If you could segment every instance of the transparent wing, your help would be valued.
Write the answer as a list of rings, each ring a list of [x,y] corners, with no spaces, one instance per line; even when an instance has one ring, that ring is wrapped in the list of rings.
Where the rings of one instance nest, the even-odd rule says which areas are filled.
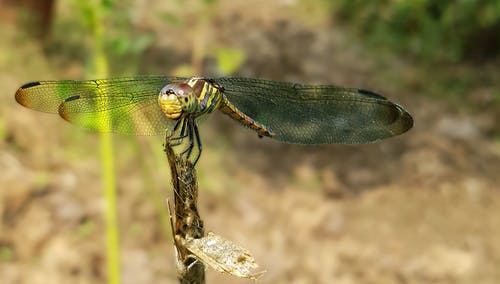
[[[80,81],[48,81],[34,82],[23,85],[16,93],[16,100],[24,106],[40,111],[52,113],[57,113],[66,120],[89,129],[105,132],[114,132],[127,134],[146,135],[162,134],[166,128],[172,126],[173,122],[165,117],[157,103],[157,96],[162,87],[170,83],[184,82],[186,78],[159,76],[137,76],[133,77]]]
[[[332,143],[349,144],[368,143],[403,133],[412,127],[413,120],[409,113],[400,106],[373,92],[361,89],[340,87],[325,85],[305,85],[248,78],[227,77],[223,78],[209,79],[223,87],[223,92],[229,101],[244,113],[260,123],[268,127],[277,134],[272,138],[289,143],[312,144],[328,144]]]

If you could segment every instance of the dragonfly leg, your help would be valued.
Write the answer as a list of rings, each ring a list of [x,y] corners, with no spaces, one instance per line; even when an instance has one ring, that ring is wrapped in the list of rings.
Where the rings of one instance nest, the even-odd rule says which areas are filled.
[[[179,119],[179,121],[178,119],[173,129],[173,133],[174,132],[178,129],[179,125],[182,125],[180,124],[185,122],[184,121],[183,119]]]
[[[188,159],[189,159],[194,145],[193,138],[193,131],[191,119],[188,122],[187,130],[188,142],[189,143],[188,147],[181,152],[180,155],[185,155],[187,160]]]
[[[192,163],[193,167],[197,163],[200,157],[202,148],[201,143],[201,141],[199,135],[199,131],[196,123],[194,119],[190,119],[187,126],[188,130],[189,144],[187,148],[179,154],[185,156],[185,159],[189,159]]]
[[[168,139],[170,146],[177,146],[181,144],[182,144],[184,138],[188,137],[187,129],[186,125],[188,124],[188,119],[180,119],[176,124],[173,129],[171,133],[168,134]],[[179,135],[174,135],[176,134],[180,124],[181,125],[182,125]]]
[[[178,152],[177,151],[177,155],[182,156],[184,159],[192,161],[193,167],[197,162],[201,154],[201,150],[202,148],[198,128],[194,119],[189,117],[187,117],[182,119],[182,121],[177,122],[172,131],[168,134],[166,139],[171,147],[176,147],[184,144],[185,141],[184,138],[188,139],[186,147]],[[196,151],[192,150],[196,147]],[[180,132],[178,131],[180,126]]]
[[[168,129],[169,128],[165,129],[165,142],[170,142],[171,139],[173,139],[174,134],[177,130],[179,126],[182,121],[183,120],[178,120],[174,126],[172,130]]]
[[[198,128],[196,123],[194,119],[189,121],[189,126],[190,132],[189,130],[190,144],[187,153],[186,158],[192,161],[193,167],[197,163],[200,157],[201,153],[201,142],[200,140]],[[196,147],[196,151],[193,151],[195,148]]]
[[[199,134],[198,126],[197,126],[196,122],[193,122],[194,134],[196,141],[197,150],[196,157],[193,163],[193,165],[196,165],[201,155],[202,150],[202,146]]]
[[[180,134],[179,136],[174,138],[174,139],[178,139],[182,140],[184,138],[188,136],[187,130],[187,126],[189,121],[189,119],[185,118],[184,118],[180,120],[182,120],[182,125],[181,129]]]

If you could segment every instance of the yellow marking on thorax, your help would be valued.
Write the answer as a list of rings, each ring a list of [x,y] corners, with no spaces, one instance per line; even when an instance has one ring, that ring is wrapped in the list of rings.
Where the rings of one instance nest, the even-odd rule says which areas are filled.
[[[207,101],[206,107],[208,112],[212,112],[213,110],[218,109],[222,100],[222,96],[223,97],[219,89],[214,86],[211,84],[209,84],[210,88],[210,93],[209,97]]]
[[[222,99],[219,88],[217,88],[211,83],[203,79],[194,77],[188,80],[187,84],[191,86],[195,92],[195,93],[199,92],[199,95],[197,97],[198,103],[202,108],[201,112],[198,114],[209,113],[213,111],[213,110],[217,109]],[[200,83],[202,85],[200,88]]]

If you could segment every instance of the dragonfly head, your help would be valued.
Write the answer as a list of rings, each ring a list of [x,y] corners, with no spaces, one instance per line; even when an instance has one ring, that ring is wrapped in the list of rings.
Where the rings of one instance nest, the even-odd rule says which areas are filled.
[[[192,88],[188,84],[184,83],[176,83],[172,84],[169,84],[162,88],[160,92],[158,97],[158,101],[163,112],[169,119],[176,120],[180,118],[183,113],[191,113],[195,111],[197,106],[197,100]]]

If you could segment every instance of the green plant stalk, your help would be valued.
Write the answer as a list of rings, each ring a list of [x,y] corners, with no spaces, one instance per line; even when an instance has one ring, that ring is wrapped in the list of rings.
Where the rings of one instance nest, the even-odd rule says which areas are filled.
[[[116,183],[112,136],[110,133],[100,132],[100,150],[106,206],[105,207],[106,245],[108,284],[118,284],[121,282],[120,275],[120,262],[119,229],[117,219]],[[94,49],[93,60],[95,77],[104,78],[108,76],[108,62],[104,51],[103,40],[103,29],[102,18],[99,12],[101,7],[94,7],[96,8],[92,14],[93,39]]]
[[[114,168],[114,161],[112,137],[110,133],[100,133],[100,148],[103,173],[103,177],[105,190],[106,210],[105,208],[106,231],[107,270],[108,272],[108,283],[112,284],[116,284],[120,283],[120,260],[119,231],[117,219],[116,190],[116,182]]]

